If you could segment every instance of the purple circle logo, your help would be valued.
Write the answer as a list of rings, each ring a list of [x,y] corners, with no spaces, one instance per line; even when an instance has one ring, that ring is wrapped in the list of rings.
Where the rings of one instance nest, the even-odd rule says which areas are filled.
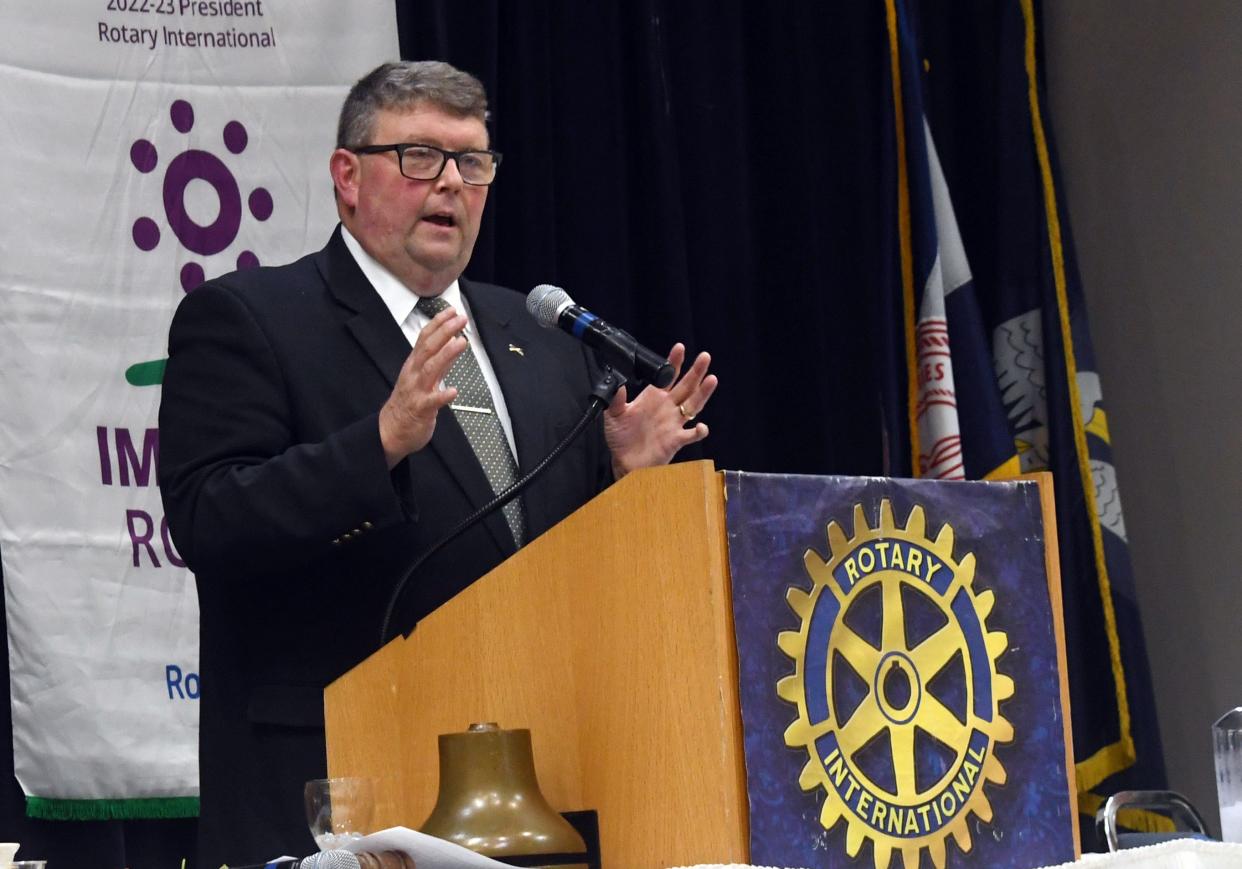
[[[163,206],[168,228],[183,248],[204,257],[221,253],[236,241],[243,217],[242,192],[236,179],[223,160],[209,151],[189,148],[176,155],[168,164],[163,177]],[[134,243],[142,251],[151,251],[159,245],[162,235],[159,224],[151,217],[143,216],[136,219],[131,230]],[[134,168],[145,174],[153,172],[159,165],[159,155],[154,143],[140,138],[131,144],[129,156]],[[233,155],[243,154],[249,143],[249,134],[241,122],[231,119],[224,127],[222,137],[224,148]],[[257,221],[266,221],[273,213],[273,200],[269,190],[257,186],[246,195],[246,207]],[[187,101],[178,99],[172,103],[169,114],[173,127],[180,133],[187,134],[195,127],[194,107]],[[183,290],[188,292],[204,282],[206,272],[200,263],[188,262],[180,268],[179,277]],[[237,269],[255,268],[260,264],[257,254],[244,249],[236,258]],[[213,219],[207,220],[202,213],[202,202],[214,200],[216,208]]]

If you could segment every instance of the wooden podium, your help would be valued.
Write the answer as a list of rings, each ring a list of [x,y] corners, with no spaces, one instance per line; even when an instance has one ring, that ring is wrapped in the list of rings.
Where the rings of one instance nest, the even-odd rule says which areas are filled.
[[[749,863],[747,802],[725,525],[723,481],[710,462],[692,462],[632,473],[423,620],[408,639],[398,638],[328,687],[325,697],[329,773],[333,776],[368,776],[378,781],[380,808],[375,827],[420,826],[432,809],[438,789],[438,734],[465,730],[471,722],[494,721],[505,729],[530,728],[540,787],[558,811],[593,809],[599,814],[601,849],[611,867],[655,869],[694,863]]]

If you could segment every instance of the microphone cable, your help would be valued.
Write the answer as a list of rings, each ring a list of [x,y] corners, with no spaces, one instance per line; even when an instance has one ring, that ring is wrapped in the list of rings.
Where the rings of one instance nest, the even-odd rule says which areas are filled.
[[[380,649],[388,642],[392,616],[403,592],[411,578],[426,561],[483,518],[499,509],[523,491],[575,441],[610,403],[626,379],[612,368],[605,368],[598,381],[594,384],[586,411],[564,438],[530,471],[462,521],[418,557],[394,588],[386,607],[380,631],[379,644]]]

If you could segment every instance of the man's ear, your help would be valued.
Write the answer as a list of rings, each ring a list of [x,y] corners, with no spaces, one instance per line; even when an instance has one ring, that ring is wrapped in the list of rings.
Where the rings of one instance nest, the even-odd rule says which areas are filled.
[[[336,191],[338,201],[346,207],[353,209],[357,206],[360,166],[360,161],[357,155],[347,150],[338,148],[332,154],[330,158],[330,171]]]

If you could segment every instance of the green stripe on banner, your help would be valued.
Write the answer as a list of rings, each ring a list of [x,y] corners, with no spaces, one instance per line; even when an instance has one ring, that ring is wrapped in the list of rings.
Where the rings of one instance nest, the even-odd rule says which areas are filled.
[[[162,384],[167,358],[134,364],[128,367],[125,372],[126,381],[133,386],[146,386]]]
[[[199,816],[199,797],[144,798],[88,800],[84,799],[55,799],[26,796],[26,813],[28,817],[46,820],[76,820],[80,821],[190,818]]]

